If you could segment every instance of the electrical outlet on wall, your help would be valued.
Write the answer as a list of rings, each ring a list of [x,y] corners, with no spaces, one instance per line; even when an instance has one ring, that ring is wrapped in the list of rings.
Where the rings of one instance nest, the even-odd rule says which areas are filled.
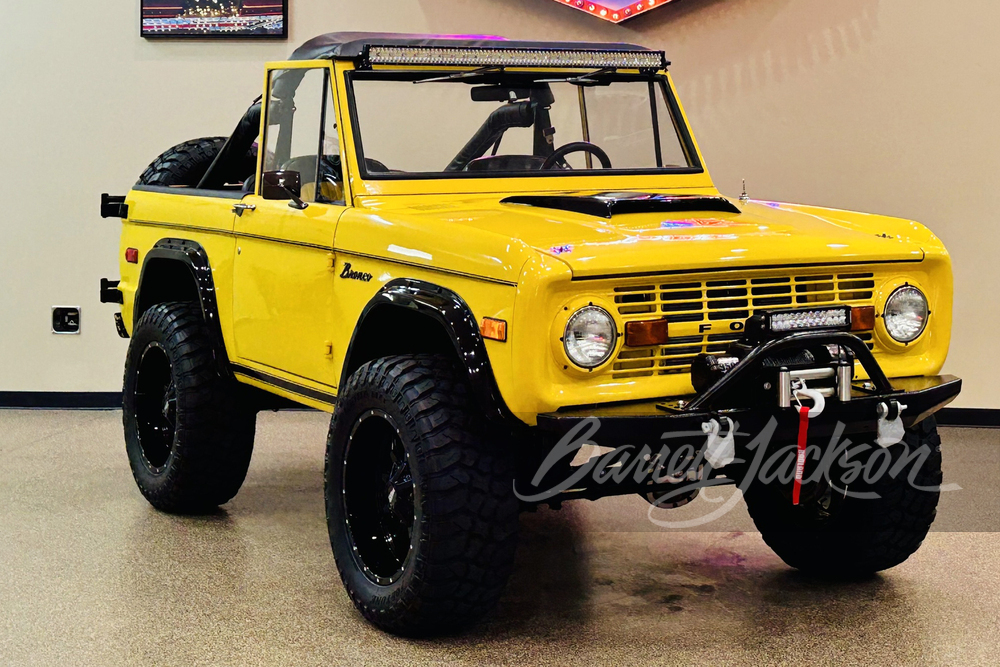
[[[80,334],[81,310],[79,306],[52,306],[52,333],[57,334]]]

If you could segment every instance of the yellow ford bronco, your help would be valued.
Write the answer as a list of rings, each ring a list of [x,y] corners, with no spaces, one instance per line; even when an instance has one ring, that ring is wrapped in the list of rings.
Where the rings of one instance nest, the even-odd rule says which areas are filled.
[[[736,484],[766,542],[792,567],[830,576],[862,575],[898,565],[917,549],[934,519],[942,474],[934,413],[959,394],[960,379],[939,375],[949,347],[952,299],[951,261],[940,240],[920,224],[901,219],[721,195],[715,187],[674,89],[664,54],[635,45],[509,41],[502,38],[336,33],[311,39],[286,61],[267,64],[263,91],[230,135],[183,142],[156,158],[127,196],[102,196],[102,216],[122,218],[120,281],[102,281],[102,301],[120,304],[117,331],[131,340],[125,363],[123,417],[128,458],[141,493],[160,511],[188,513],[210,510],[235,496],[251,463],[256,411],[293,403],[331,412],[325,471],[326,516],[337,568],[361,614],[391,632],[412,635],[453,630],[477,619],[495,604],[512,569],[520,510],[572,500],[637,493],[662,510],[690,502],[705,485]]]

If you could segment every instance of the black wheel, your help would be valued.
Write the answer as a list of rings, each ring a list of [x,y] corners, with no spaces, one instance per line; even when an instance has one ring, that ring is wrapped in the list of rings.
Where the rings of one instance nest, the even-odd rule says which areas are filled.
[[[255,412],[241,404],[237,383],[220,375],[212,339],[197,304],[183,302],[157,304],[144,313],[133,332],[126,360],[123,393],[123,418],[127,453],[135,480],[143,496],[156,508],[168,512],[187,513],[208,511],[230,500],[237,492],[245,479],[253,448]]]
[[[227,137],[207,137],[184,142],[169,149],[156,158],[146,169],[139,178],[139,183],[144,185],[196,187],[227,140]],[[228,182],[241,182],[254,173],[256,166],[256,155],[251,151],[241,163],[224,179]]]
[[[755,482],[747,489],[746,500],[749,512],[766,543],[790,566],[819,576],[839,578],[864,576],[899,565],[918,549],[935,518],[942,480],[940,442],[934,418],[930,417],[907,431],[903,441],[884,450],[877,447],[857,462],[873,473],[884,467],[888,472],[881,475],[860,473],[847,485],[818,483],[803,487],[800,505],[793,507],[789,488]]]
[[[452,632],[473,623],[494,607],[511,572],[516,545],[518,502],[513,493],[513,469],[503,444],[490,437],[458,369],[448,358],[434,355],[392,356],[367,363],[354,373],[340,393],[328,436],[325,479],[327,519],[333,551],[343,583],[358,609],[370,621],[391,633],[413,636]]]

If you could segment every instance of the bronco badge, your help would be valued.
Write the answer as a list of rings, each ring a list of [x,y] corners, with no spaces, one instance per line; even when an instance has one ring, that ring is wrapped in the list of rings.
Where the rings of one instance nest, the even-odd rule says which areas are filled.
[[[346,262],[342,271],[339,277],[366,282],[370,282],[373,277],[370,273],[352,270],[352,266],[350,262]]]

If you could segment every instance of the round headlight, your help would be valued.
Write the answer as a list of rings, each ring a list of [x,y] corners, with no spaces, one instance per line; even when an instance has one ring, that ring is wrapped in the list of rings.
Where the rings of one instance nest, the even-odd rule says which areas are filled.
[[[924,330],[929,312],[927,300],[923,293],[917,288],[910,286],[904,286],[895,290],[887,300],[883,317],[886,329],[890,336],[895,340],[902,343],[908,343],[917,338]]]
[[[584,368],[594,368],[604,363],[614,351],[617,334],[615,322],[610,314],[602,308],[595,306],[587,306],[576,311],[569,319],[566,325],[563,338],[566,354],[574,364]]]

